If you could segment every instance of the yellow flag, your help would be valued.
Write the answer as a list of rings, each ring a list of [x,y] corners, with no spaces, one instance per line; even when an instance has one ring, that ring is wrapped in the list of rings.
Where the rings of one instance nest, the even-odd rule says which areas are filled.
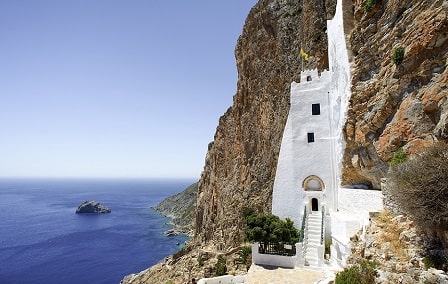
[[[300,50],[300,54],[303,58],[304,60],[308,61],[308,54],[305,53],[302,47]]]

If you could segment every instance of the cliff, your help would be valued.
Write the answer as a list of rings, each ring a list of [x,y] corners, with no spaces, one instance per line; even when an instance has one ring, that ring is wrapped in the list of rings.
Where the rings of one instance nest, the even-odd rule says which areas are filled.
[[[199,184],[195,230],[195,240],[197,244],[213,246],[217,251],[239,246],[243,240],[242,230],[244,221],[241,215],[243,207],[250,207],[263,212],[271,211],[272,190],[281,140],[289,109],[289,101],[290,85],[292,81],[299,81],[302,60],[299,54],[301,46],[310,56],[309,62],[304,62],[304,68],[317,68],[321,70],[328,68],[326,29],[327,15],[334,13],[335,1],[319,1],[277,0],[273,1],[261,0],[251,10],[235,49],[235,53],[238,71],[238,83],[232,106],[220,119],[213,142],[209,146],[204,169]]]
[[[176,232],[181,232],[187,234],[191,234],[193,229],[193,223],[196,210],[196,201],[197,197],[198,183],[196,182],[181,192],[165,199],[153,208],[158,212],[167,217],[171,218],[172,223]]]
[[[228,259],[229,273],[243,272],[236,266],[230,265],[243,240],[241,212],[245,206],[264,212],[271,211],[272,191],[281,140],[289,109],[290,82],[299,80],[301,68],[322,70],[328,68],[326,28],[326,20],[333,16],[336,0],[260,0],[250,11],[235,49],[238,77],[237,90],[232,105],[220,119],[213,142],[209,144],[204,169],[199,182],[194,237],[185,249],[148,270],[129,277],[122,283],[164,283],[168,280],[183,284],[192,276],[199,278],[212,275],[217,255],[223,255]],[[447,65],[448,48],[447,1],[401,1],[397,0],[365,1],[377,4],[366,10],[361,0],[344,0],[344,15],[347,43],[351,55],[352,93],[344,135],[346,142],[343,169],[343,184],[364,184],[378,188],[380,179],[385,174],[394,151],[401,147],[408,153],[414,153],[429,144],[448,138]],[[403,61],[397,64],[390,58],[401,45],[405,50]],[[302,62],[299,52],[301,47],[310,55],[310,62]]]
[[[346,184],[360,183],[379,188],[380,180],[388,170],[388,163],[396,150],[402,147],[407,154],[413,154],[436,141],[448,139],[448,109],[447,92],[448,74],[447,66],[448,52],[448,1],[402,1],[396,0],[380,1],[368,11],[362,6],[362,1],[356,0],[354,4],[354,28],[350,36],[351,51],[353,55],[352,74],[352,92],[347,121],[344,131],[347,145],[344,160],[343,179]],[[398,47],[406,49],[402,63],[396,65],[391,58]]]

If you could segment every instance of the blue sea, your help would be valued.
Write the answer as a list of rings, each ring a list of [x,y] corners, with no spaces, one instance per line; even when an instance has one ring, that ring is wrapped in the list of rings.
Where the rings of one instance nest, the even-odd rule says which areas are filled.
[[[0,179],[0,284],[29,283],[53,283],[76,284],[80,283],[105,284],[118,283],[125,275],[141,271],[156,263],[168,255],[175,253],[186,240],[186,236],[167,237],[162,233],[171,227],[166,224],[169,220],[150,209],[165,198],[183,190],[194,181],[190,180],[101,180],[87,179],[83,180],[67,179]],[[110,214],[91,215],[75,214],[76,207],[85,200],[95,200],[112,209]]]

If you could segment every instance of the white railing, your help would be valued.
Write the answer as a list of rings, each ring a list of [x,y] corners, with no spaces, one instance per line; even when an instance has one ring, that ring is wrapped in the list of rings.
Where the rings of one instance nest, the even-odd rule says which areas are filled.
[[[334,260],[342,267],[346,267],[346,261],[347,257],[351,254],[351,248],[350,243],[345,243],[340,240],[336,237],[332,236],[331,257]]]
[[[305,205],[304,214],[302,225],[303,231],[302,230],[303,238],[302,255],[305,256],[307,251],[308,243],[308,227],[306,223],[309,221],[308,218],[308,213]]]

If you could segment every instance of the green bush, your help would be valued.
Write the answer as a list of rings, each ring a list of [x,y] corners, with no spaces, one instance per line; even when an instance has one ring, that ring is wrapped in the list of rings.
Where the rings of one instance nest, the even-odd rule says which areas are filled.
[[[252,250],[251,246],[245,246],[241,248],[241,249],[238,253],[238,258],[236,261],[237,264],[241,264],[245,265],[247,271],[250,268],[251,264],[251,260],[250,255],[251,257]]]
[[[226,259],[221,255],[218,256],[218,261],[215,267],[215,275],[218,276],[226,275],[227,273]]]
[[[246,210],[245,214],[246,218],[246,222],[245,233],[247,240],[253,242],[269,242],[278,243],[283,242],[290,243],[294,243],[298,242],[300,234],[298,230],[294,226],[293,221],[288,218],[284,221],[279,218],[279,217],[272,214],[259,214],[253,211]]]
[[[395,49],[393,54],[392,57],[393,62],[397,65],[401,64],[403,60],[405,53],[405,48],[401,46]]]
[[[203,259],[201,254],[199,254],[197,258],[198,266],[203,267],[204,265],[204,259]]]
[[[370,11],[380,0],[367,0],[364,4],[364,8],[366,12]]]
[[[402,148],[399,148],[394,154],[394,155],[390,162],[390,166],[397,166],[407,161],[408,159],[407,155],[406,154]]]
[[[341,272],[337,273],[335,280],[335,284],[371,284],[375,283],[375,274],[376,276],[375,268],[377,267],[377,263],[364,260],[363,259],[360,263],[346,268]]]

